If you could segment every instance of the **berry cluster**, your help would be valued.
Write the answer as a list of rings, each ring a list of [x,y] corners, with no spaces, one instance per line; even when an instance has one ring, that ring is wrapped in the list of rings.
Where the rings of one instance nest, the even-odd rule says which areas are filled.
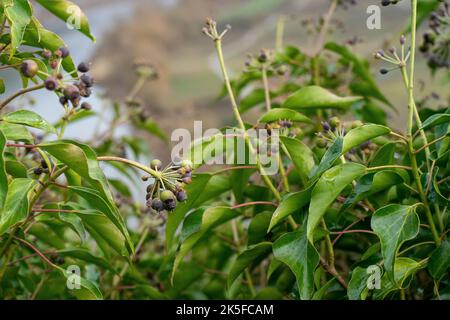
[[[423,41],[420,47],[421,52],[425,54],[428,60],[428,63],[431,68],[450,68],[450,19],[449,4],[445,1],[438,11],[432,13],[429,20],[429,30],[423,34]]]
[[[257,56],[253,56],[252,54],[248,54],[245,64],[246,69],[244,70],[247,72],[261,71],[264,67],[268,72],[272,72],[282,76],[286,74],[288,70],[287,66],[276,62],[275,55],[273,51],[268,49],[261,49]]]
[[[183,202],[187,200],[186,190],[185,192],[184,186],[192,182],[192,162],[185,160],[178,165],[172,164],[163,169],[162,163],[159,159],[155,159],[150,162],[150,167],[161,175],[153,180],[155,181],[147,186],[146,205],[150,208],[157,212],[160,212],[164,210],[173,211],[176,207],[178,202]],[[149,176],[145,176],[142,180],[148,180]]]
[[[53,52],[46,49],[42,52],[42,57],[47,60],[50,67],[53,71],[50,75],[46,73],[47,77],[44,82],[44,85],[47,90],[56,92],[58,94],[60,103],[65,107],[70,102],[74,108],[80,107],[82,109],[89,110],[93,107],[87,102],[83,102],[80,104],[82,98],[90,97],[94,83],[93,78],[87,74],[90,68],[88,64],[83,62],[79,64],[77,69],[82,75],[72,83],[64,78],[63,74],[60,72],[62,60],[70,55],[70,53],[67,47],[62,47]],[[28,78],[33,78],[39,73],[45,74],[44,72],[39,70],[38,64],[33,60],[29,59],[22,62],[20,69],[22,75]]]
[[[359,120],[356,120],[349,123],[344,123],[336,116],[331,118],[327,121],[323,121],[322,124],[323,131],[317,134],[316,146],[322,149],[327,147],[329,142],[333,142],[337,136],[344,136],[348,130],[354,129],[362,126],[363,122]]]
[[[45,160],[41,160],[40,165],[41,166],[36,167],[33,169],[33,173],[38,176],[39,176],[43,173],[49,173],[49,170],[47,162]]]
[[[399,41],[401,49],[400,48],[400,53],[398,53],[396,47],[392,47],[388,50],[389,54],[382,50],[377,51],[374,55],[375,59],[379,59],[394,65],[394,67],[389,69],[385,68],[380,68],[380,72],[383,76],[394,70],[400,69],[406,67],[406,66],[411,54],[411,49],[405,47],[406,39],[404,35],[401,35]]]

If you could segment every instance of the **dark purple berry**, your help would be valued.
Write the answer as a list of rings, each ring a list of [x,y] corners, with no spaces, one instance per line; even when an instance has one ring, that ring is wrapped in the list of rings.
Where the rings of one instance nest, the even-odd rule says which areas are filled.
[[[164,209],[166,209],[168,211],[173,211],[176,207],[176,201],[173,199],[169,200],[164,202]]]
[[[40,175],[44,172],[43,171],[41,167],[38,167],[33,170],[33,171],[35,175]]]
[[[160,199],[156,198],[157,199],[153,199],[151,203],[151,208],[154,209],[154,210],[159,212],[163,210],[164,209],[164,205],[162,201]]]
[[[80,78],[80,79],[85,86],[88,87],[88,88],[93,86],[94,82],[93,78],[86,74],[83,74]]]
[[[58,80],[54,77],[48,77],[45,81],[45,86],[47,90],[54,91],[58,86]]]
[[[46,59],[50,59],[52,56],[51,50],[50,52],[48,49],[44,49],[42,53],[42,56]]]
[[[78,88],[74,85],[69,85],[64,88],[64,96],[69,100],[73,102],[79,99],[80,95],[80,92]]]
[[[90,69],[90,68],[88,64],[84,62],[81,62],[78,66],[77,68],[79,72],[84,73],[88,72]]]

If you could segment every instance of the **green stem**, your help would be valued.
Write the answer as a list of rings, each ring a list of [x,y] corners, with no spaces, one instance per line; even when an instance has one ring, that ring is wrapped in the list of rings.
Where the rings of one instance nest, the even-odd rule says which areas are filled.
[[[102,156],[97,158],[98,161],[110,161],[121,162],[137,168],[152,175],[154,178],[159,179],[161,178],[161,173],[154,170],[135,161],[123,158],[110,156]]]
[[[223,54],[221,38],[219,37],[214,40],[216,49],[221,69],[224,79],[225,84],[229,97],[231,101],[233,112],[241,130],[242,130],[244,139],[246,143],[251,154],[256,154],[249,138],[246,129],[245,125],[240,114],[238,106],[232,89],[231,84],[225,64]],[[274,195],[279,202],[281,200],[281,196],[275,187],[266,173],[259,160],[257,154],[256,156],[256,164],[263,180],[266,185],[271,191]]]
[[[428,202],[421,183],[417,161],[413,144],[413,137],[412,133],[414,113],[418,115],[414,97],[414,83],[415,63],[417,16],[417,0],[411,0],[411,45],[410,66],[408,83],[408,107],[409,111],[408,118],[408,129],[407,133],[408,143],[408,147],[414,180],[421,200],[424,205],[426,216],[436,245],[440,246],[441,240],[437,232],[436,228]],[[417,119],[419,124],[420,120],[421,119]],[[427,144],[426,140],[423,141]]]
[[[270,92],[267,74],[267,70],[266,66],[263,66],[261,71],[262,73],[262,78],[264,89],[265,98],[266,110],[269,111],[271,110],[271,103]]]
[[[5,107],[12,101],[18,97],[29,92],[35,91],[41,89],[45,87],[45,85],[44,84],[40,84],[38,85],[22,89],[17,92],[0,103],[0,110],[1,110]]]

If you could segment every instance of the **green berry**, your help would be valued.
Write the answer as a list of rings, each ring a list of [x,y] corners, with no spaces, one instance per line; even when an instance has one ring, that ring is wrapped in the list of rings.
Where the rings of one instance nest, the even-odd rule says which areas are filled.
[[[155,170],[161,170],[163,165],[161,161],[158,159],[153,159],[150,164],[150,167]]]
[[[330,126],[334,128],[338,126],[339,126],[340,122],[340,119],[337,117],[332,117],[329,122],[329,124],[332,125]]]
[[[176,198],[172,191],[168,190],[165,190],[161,192],[160,197],[161,201],[165,202],[173,200],[177,199]]]
[[[356,120],[352,122],[351,127],[353,129],[363,126],[363,122],[359,120]]]

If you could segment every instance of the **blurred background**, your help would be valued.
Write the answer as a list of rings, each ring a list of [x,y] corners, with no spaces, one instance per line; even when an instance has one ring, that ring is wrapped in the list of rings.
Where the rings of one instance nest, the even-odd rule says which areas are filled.
[[[202,120],[204,128],[219,128],[233,120],[227,100],[217,101],[221,86],[221,79],[213,46],[210,40],[200,32],[206,16],[214,17],[222,27],[229,23],[233,28],[227,35],[223,46],[231,75],[241,72],[248,53],[256,53],[262,48],[274,48],[277,21],[281,16],[286,20],[284,43],[307,48],[313,43],[308,20],[315,19],[327,11],[329,0],[123,0],[76,0],[88,17],[93,34],[97,37],[97,42],[93,43],[81,34],[67,29],[64,23],[49,16],[43,11],[37,12],[46,27],[60,34],[68,45],[76,63],[82,61],[91,62],[96,83],[96,93],[116,99],[124,99],[136,79],[132,63],[137,59],[143,59],[155,65],[159,72],[159,80],[147,83],[140,95],[148,112],[169,135],[173,129],[182,127],[192,130],[194,120]],[[390,113],[391,121],[399,130],[404,130],[406,106],[406,98],[399,73],[394,72],[382,77],[377,71],[381,66],[372,57],[373,52],[385,46],[389,40],[396,40],[406,24],[409,13],[409,1],[402,1],[399,5],[382,8],[382,30],[368,30],[366,26],[367,7],[372,4],[380,5],[378,0],[358,0],[347,8],[340,7],[335,16],[329,37],[335,41],[351,43],[356,52],[368,58],[374,66],[373,71],[382,90],[400,111],[396,113]],[[35,109],[47,119],[56,121],[62,112],[54,96],[47,92],[38,92]],[[440,92],[444,90],[438,78],[432,79],[426,70],[424,60],[419,53],[418,71],[422,80],[418,95],[427,96],[433,91]],[[97,125],[86,120],[68,128],[67,136],[72,138],[89,139]],[[167,159],[169,145],[147,136],[153,155]],[[97,111],[111,106],[94,96],[91,101]],[[132,129],[122,128],[117,133],[125,135]],[[245,119],[252,119],[253,114],[245,114]],[[109,114],[107,110],[101,114],[106,119]]]

